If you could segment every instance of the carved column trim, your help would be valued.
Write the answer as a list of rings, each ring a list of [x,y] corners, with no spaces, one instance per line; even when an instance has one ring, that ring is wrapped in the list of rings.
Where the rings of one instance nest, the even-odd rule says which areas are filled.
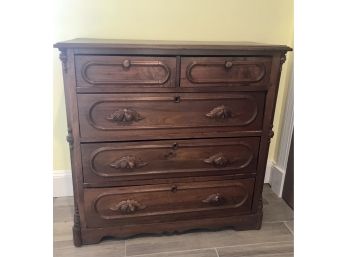
[[[67,70],[67,62],[68,60],[67,53],[66,49],[62,49],[61,48],[59,57],[62,63],[63,69],[63,70],[66,74]]]
[[[82,245],[81,228],[80,217],[77,205],[75,202],[74,220],[73,231],[73,237],[74,245],[78,247]]]
[[[68,134],[66,138],[66,139],[69,144],[70,149],[74,148],[73,147],[74,139],[73,140],[72,130],[70,129],[68,129]]]

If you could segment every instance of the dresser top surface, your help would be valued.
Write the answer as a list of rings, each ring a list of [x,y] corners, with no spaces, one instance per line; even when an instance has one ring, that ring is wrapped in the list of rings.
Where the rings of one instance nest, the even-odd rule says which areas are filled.
[[[237,41],[233,42],[223,41],[176,41],[154,40],[138,40],[116,39],[105,39],[83,38],[77,38],[75,39],[59,42],[54,45],[55,48],[108,48],[129,49],[133,48],[154,49],[175,49],[182,50],[180,49],[195,50],[225,50],[248,51],[291,51],[292,49],[285,45],[276,45],[259,43],[251,42],[245,42]]]

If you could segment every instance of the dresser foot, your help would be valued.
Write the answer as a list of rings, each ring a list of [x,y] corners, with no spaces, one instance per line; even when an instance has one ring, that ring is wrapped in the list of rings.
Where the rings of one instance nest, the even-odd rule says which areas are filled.
[[[82,244],[81,230],[80,221],[80,217],[78,209],[76,203],[75,205],[74,220],[74,224],[72,229],[73,231],[73,240],[74,244],[76,247],[80,247]]]
[[[73,241],[75,246],[78,247],[82,246],[82,244],[81,229],[79,227],[73,226],[72,231],[73,229]]]

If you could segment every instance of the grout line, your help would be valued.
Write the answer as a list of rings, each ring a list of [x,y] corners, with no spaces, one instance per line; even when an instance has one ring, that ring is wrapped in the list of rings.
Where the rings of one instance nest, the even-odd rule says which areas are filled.
[[[228,246],[216,247],[220,249],[227,248],[237,247],[246,246],[253,246],[260,245],[269,244],[273,245],[271,244],[287,243],[293,243],[293,241],[285,240],[287,241],[283,241],[271,242],[273,241],[267,242],[258,243],[250,244],[243,244]]]
[[[219,257],[219,255],[216,247],[215,249],[214,247],[217,257]]]
[[[178,253],[191,252],[205,250],[213,250],[216,248],[199,248],[195,249],[180,250],[174,251],[168,251],[158,252],[142,254],[132,255],[128,255],[134,257],[140,256],[144,256],[145,257],[149,255],[153,256],[154,255],[161,254],[174,253]]]
[[[285,241],[271,242],[266,242],[250,244],[243,244],[228,246],[229,245],[225,246],[212,248],[203,248],[191,249],[175,251],[168,251],[149,253],[144,254],[130,255],[130,256],[134,257],[141,256],[145,257],[149,255],[165,254],[170,253],[178,253],[191,252],[203,250],[215,250],[215,251],[219,257],[218,253],[217,252],[217,248],[221,249],[226,248],[234,247],[247,246],[257,245],[270,244],[287,243],[291,243],[294,241],[290,241],[289,240]]]
[[[275,256],[279,256],[279,253],[267,253],[263,254],[259,254],[253,256],[255,257],[268,257]],[[294,253],[292,252],[288,252],[284,254],[290,254],[290,255]],[[240,256],[243,257],[249,257],[246,255],[242,255],[244,256]]]
[[[287,225],[287,222],[284,222],[284,224],[288,230],[289,230],[292,235],[294,235],[294,233],[292,229]]]
[[[268,224],[279,223],[283,223],[288,222],[293,220],[280,220],[278,221],[263,221],[263,224]]]

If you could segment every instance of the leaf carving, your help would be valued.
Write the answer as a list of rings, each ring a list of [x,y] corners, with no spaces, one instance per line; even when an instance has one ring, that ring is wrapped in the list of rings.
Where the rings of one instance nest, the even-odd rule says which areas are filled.
[[[218,153],[204,160],[205,163],[211,164],[217,167],[225,167],[231,163],[231,162],[227,157],[222,154],[224,153]]]
[[[141,120],[144,119],[139,113],[132,109],[125,108],[123,109],[118,109],[114,112],[106,117],[106,119],[111,121],[123,123],[127,123],[136,122]]]
[[[140,159],[130,155],[131,156],[125,156],[118,159],[111,163],[110,166],[117,169],[128,169],[139,168],[147,165],[149,163],[145,162],[144,162]]]
[[[207,203],[213,205],[220,205],[224,203],[225,201],[224,197],[222,196],[218,193],[214,194],[212,194],[208,196],[205,200],[201,201],[204,203]]]
[[[206,117],[213,119],[220,120],[226,120],[230,118],[232,118],[232,112],[229,108],[224,106],[225,105],[221,105],[221,106],[216,107],[206,114]]]
[[[110,207],[110,209],[114,211],[118,211],[123,214],[130,214],[134,213],[139,210],[145,209],[146,207],[145,205],[141,204],[135,200],[131,200],[127,199],[129,200],[125,200],[118,203],[117,205]]]

